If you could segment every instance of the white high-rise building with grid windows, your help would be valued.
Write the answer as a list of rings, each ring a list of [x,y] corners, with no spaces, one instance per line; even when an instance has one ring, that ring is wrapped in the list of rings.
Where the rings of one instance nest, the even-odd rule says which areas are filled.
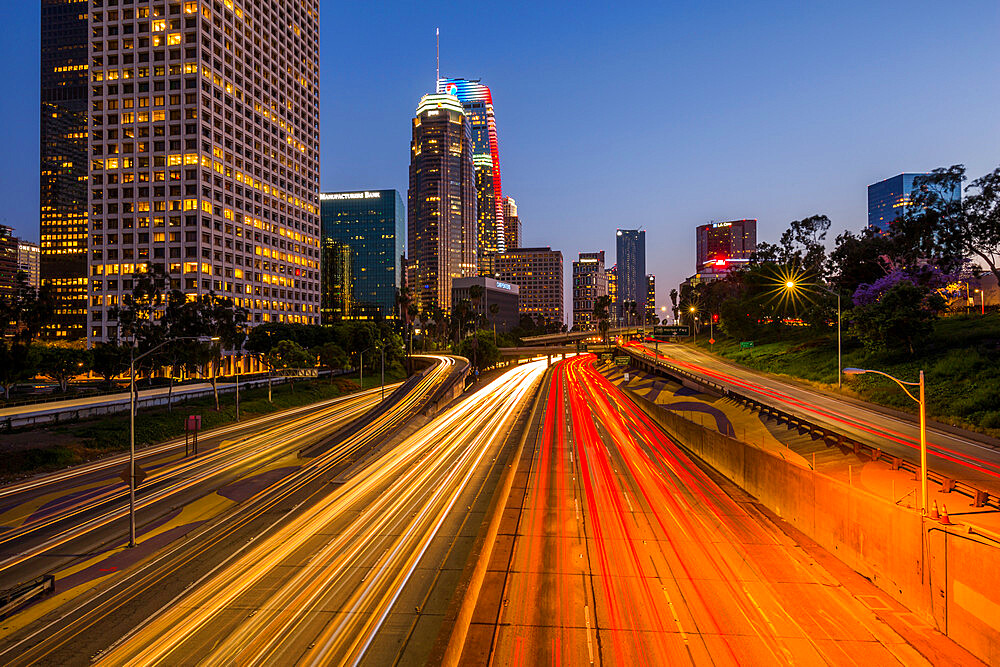
[[[89,59],[89,236],[88,337],[91,342],[105,340],[117,333],[109,312],[133,286],[134,276],[155,264],[164,267],[172,287],[190,295],[210,293],[230,297],[249,311],[250,324],[273,322],[319,324],[319,0],[91,0]]]

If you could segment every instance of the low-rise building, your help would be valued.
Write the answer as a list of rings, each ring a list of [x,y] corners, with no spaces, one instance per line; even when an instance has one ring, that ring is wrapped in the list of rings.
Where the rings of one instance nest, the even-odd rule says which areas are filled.
[[[477,317],[482,318],[488,326],[495,326],[497,332],[504,333],[516,327],[519,322],[519,285],[481,276],[477,277],[455,278],[452,282],[452,303],[456,304],[462,300],[470,300]],[[472,299],[472,287],[475,285],[481,286],[483,292],[477,299]]]

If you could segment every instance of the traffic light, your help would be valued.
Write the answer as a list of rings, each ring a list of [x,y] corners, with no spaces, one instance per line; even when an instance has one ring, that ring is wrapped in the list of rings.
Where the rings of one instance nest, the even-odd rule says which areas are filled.
[[[714,323],[718,323],[719,321],[719,314],[717,313],[713,313],[712,316],[712,322]]]

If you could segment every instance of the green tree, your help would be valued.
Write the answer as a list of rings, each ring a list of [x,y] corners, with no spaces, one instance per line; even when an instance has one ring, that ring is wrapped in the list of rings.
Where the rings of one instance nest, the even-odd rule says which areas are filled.
[[[35,375],[37,366],[36,346],[32,346],[26,343],[0,338],[0,385],[4,392],[5,400],[9,400],[11,391],[18,383],[26,381]]]
[[[17,271],[13,289],[0,298],[0,335],[6,333],[18,341],[30,344],[38,335],[44,325],[49,322],[54,311],[54,302],[51,295],[51,287],[45,286],[37,290],[29,283],[27,272]]]
[[[65,393],[68,388],[69,380],[85,372],[89,369],[91,362],[90,352],[84,349],[56,346],[40,347],[38,358],[38,369],[40,373],[58,383],[61,391]]]
[[[315,365],[315,357],[297,343],[289,340],[282,340],[266,354],[266,361],[269,367],[279,370],[310,368]],[[289,383],[294,391],[294,378],[289,375]]]
[[[457,353],[473,361],[474,369],[487,369],[499,363],[501,359],[500,351],[492,339],[492,334],[483,330],[479,330],[472,335],[465,338],[458,347]]]
[[[961,196],[962,185],[966,177],[965,166],[960,164],[945,168],[939,168],[927,175],[916,178],[911,196],[912,206],[908,207],[906,216],[896,222],[894,233],[908,252],[908,265],[912,266],[919,260],[931,260],[947,272],[958,269],[966,257],[974,257],[983,262],[1000,282],[1000,168],[971,182],[965,190],[965,197]]]
[[[92,370],[103,378],[108,387],[112,386],[113,379],[129,369],[130,361],[130,352],[128,347],[120,344],[117,340],[95,344],[91,352],[92,360]]]
[[[945,305],[942,297],[928,287],[917,285],[907,280],[900,280],[869,302],[854,307],[850,314],[850,330],[870,353],[889,351],[904,346],[913,355],[932,333],[934,322],[938,313]]]
[[[350,362],[347,354],[340,346],[333,342],[328,342],[313,349],[312,353],[318,358],[320,366],[330,371],[330,382],[333,383],[334,376],[334,372],[348,367]]]
[[[603,295],[596,299],[594,307],[594,317],[597,321],[598,329],[606,347],[610,347],[609,335],[610,323],[609,325],[610,311],[612,304],[611,297],[607,295]]]

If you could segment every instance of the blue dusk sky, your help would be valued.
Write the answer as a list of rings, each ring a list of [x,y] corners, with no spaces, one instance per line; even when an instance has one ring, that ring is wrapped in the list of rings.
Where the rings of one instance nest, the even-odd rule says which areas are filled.
[[[564,252],[568,306],[571,262],[580,251],[606,250],[613,264],[616,227],[647,229],[647,270],[657,276],[658,304],[667,304],[669,290],[695,271],[695,226],[711,220],[758,218],[758,239],[775,241],[790,220],[823,212],[834,221],[829,240],[844,229],[860,230],[866,223],[866,185],[892,175],[964,162],[975,177],[1000,165],[1000,3],[987,0],[947,3],[922,1],[569,3],[321,2],[322,190],[397,188],[406,199],[410,120],[420,96],[434,88],[434,29],[441,28],[441,75],[482,79],[493,91],[504,193],[517,199],[525,245],[549,245]],[[0,165],[0,220],[28,239],[38,239],[39,3],[4,1],[0,10],[6,36],[0,45],[7,72],[0,113],[4,152]]]

